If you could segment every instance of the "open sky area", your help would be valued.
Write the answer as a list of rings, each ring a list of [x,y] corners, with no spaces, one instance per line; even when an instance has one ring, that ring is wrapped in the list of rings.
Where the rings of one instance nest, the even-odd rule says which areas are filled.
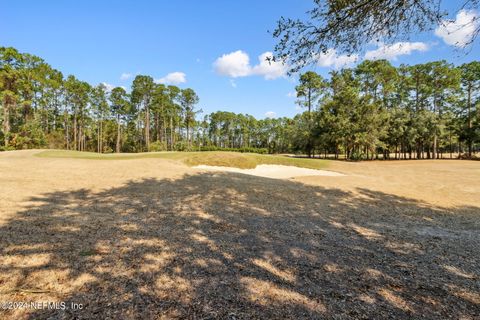
[[[103,82],[113,86],[123,86],[128,87],[136,74],[149,74],[159,82],[194,88],[200,98],[199,107],[206,113],[218,110],[224,110],[251,114],[258,118],[268,116],[292,116],[299,112],[295,104],[294,90],[297,76],[287,77],[283,65],[270,65],[263,59],[274,49],[275,41],[269,31],[273,31],[279,17],[303,17],[312,6],[312,0],[278,1],[142,1],[10,1],[0,0],[0,46],[13,46],[20,51],[38,55],[65,75],[72,74],[92,84]],[[318,64],[310,68],[327,77],[330,70],[357,63],[365,58],[386,58],[395,65],[420,63],[444,59],[456,64],[470,61],[479,57],[480,50],[478,42],[466,50],[459,50],[455,44],[462,40],[465,32],[449,33],[439,29],[423,34],[416,35],[400,46],[386,47],[371,45],[357,56],[344,56],[332,50],[319,58]],[[455,13],[460,5],[459,1],[444,1],[452,18],[458,23],[479,12],[462,12],[457,17]],[[454,28],[455,24],[450,24],[450,31]]]

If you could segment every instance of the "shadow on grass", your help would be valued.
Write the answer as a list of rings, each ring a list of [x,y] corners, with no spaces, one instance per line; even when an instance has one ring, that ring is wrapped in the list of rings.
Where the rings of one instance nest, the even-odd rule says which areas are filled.
[[[66,301],[84,304],[82,310],[29,310],[29,318],[128,319],[171,318],[207,319],[278,318],[419,318],[474,317],[480,314],[478,208],[434,209],[413,200],[363,189],[354,194],[335,189],[308,186],[292,181],[273,180],[230,173],[206,173],[175,180],[147,180],[131,182],[121,187],[95,193],[85,190],[50,193],[31,200],[33,204],[0,229],[0,284],[9,291],[2,296],[14,301]],[[22,315],[20,310],[0,311],[7,317]]]

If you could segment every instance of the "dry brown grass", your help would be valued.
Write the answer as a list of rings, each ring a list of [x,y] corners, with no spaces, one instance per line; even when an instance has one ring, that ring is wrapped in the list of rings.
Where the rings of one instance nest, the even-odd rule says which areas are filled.
[[[282,165],[294,166],[313,169],[322,169],[330,162],[318,159],[300,158],[289,157],[284,155],[277,155],[246,153],[217,151],[201,152],[156,152],[134,153],[121,153],[101,154],[93,152],[66,151],[64,150],[46,150],[35,153],[35,156],[43,158],[61,158],[78,159],[101,160],[122,160],[145,159],[158,159],[175,160],[190,166],[204,165],[232,167],[246,169],[252,169],[261,164]]]
[[[197,319],[332,318],[385,318],[476,319],[480,314],[480,186],[480,163],[465,161],[428,161],[348,163],[333,162],[328,169],[344,172],[346,177],[305,177],[292,180],[276,180],[231,173],[199,173],[173,159],[136,159],[120,161],[97,161],[82,159],[57,159],[32,157],[33,151],[0,153],[0,301],[71,301],[84,304],[84,310],[0,310],[0,318],[13,319],[160,319],[183,318]]]

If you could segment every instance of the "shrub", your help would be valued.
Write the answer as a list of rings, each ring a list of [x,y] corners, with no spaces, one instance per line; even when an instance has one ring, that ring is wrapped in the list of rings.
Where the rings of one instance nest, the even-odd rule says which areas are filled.
[[[6,147],[4,146],[0,146],[0,152],[3,151],[11,151],[15,150],[15,147],[11,146]]]
[[[480,158],[473,154],[470,156],[466,153],[462,154],[460,154],[458,155],[458,159],[465,160],[480,160]]]
[[[167,150],[167,146],[166,142],[156,141],[149,145],[149,151],[152,152],[166,151]]]
[[[182,142],[184,141],[179,141],[174,144],[173,149],[176,151],[186,151],[187,147],[186,143]]]
[[[110,154],[108,153],[113,153],[114,151],[111,147],[107,146],[103,148],[103,153]]]
[[[353,152],[350,157],[349,160],[356,161],[366,160],[366,155],[364,153],[358,152]]]
[[[11,135],[10,143],[15,149],[19,150],[23,149],[42,148],[47,146],[47,141],[44,133],[41,127],[37,122],[33,121],[26,124],[20,127],[20,131]]]
[[[200,147],[199,151],[228,151],[233,152],[250,153],[267,154],[269,149],[265,148],[243,147],[241,148],[224,148],[213,146],[204,146]]]
[[[65,140],[64,133],[59,131],[55,131],[57,132],[52,132],[46,135],[46,143],[48,148],[51,149],[63,149],[65,146]]]

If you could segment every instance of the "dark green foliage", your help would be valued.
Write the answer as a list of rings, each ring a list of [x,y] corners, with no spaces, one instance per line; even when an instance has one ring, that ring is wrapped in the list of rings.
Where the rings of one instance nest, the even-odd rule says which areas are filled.
[[[43,148],[47,146],[47,140],[45,134],[42,130],[41,126],[35,121],[30,121],[19,127],[19,132],[12,134],[11,146],[18,150],[22,149]]]
[[[358,160],[395,158],[404,159],[453,157],[453,153],[465,153],[472,159],[480,144],[480,63],[476,61],[456,67],[444,61],[439,61],[411,66],[394,67],[386,60],[364,61],[354,68],[331,72],[328,80],[311,71],[301,75],[299,84],[296,88],[298,104],[307,110],[292,118],[256,119],[252,115],[220,111],[211,113],[198,120],[198,97],[194,90],[154,83],[152,77],[140,75],[134,79],[131,93],[120,87],[108,91],[105,85],[92,86],[70,75],[66,77],[39,58],[28,54],[23,54],[12,48],[0,48],[0,140],[1,150],[33,148],[50,148],[102,152],[189,151],[216,151],[220,150],[259,153],[293,153]]]
[[[255,148],[251,147],[235,148],[223,148],[212,146],[201,146],[198,151],[228,151],[233,152],[250,153],[267,154],[269,150],[266,148]]]
[[[153,152],[168,151],[166,142],[157,141],[150,143],[149,150],[151,152]]]

